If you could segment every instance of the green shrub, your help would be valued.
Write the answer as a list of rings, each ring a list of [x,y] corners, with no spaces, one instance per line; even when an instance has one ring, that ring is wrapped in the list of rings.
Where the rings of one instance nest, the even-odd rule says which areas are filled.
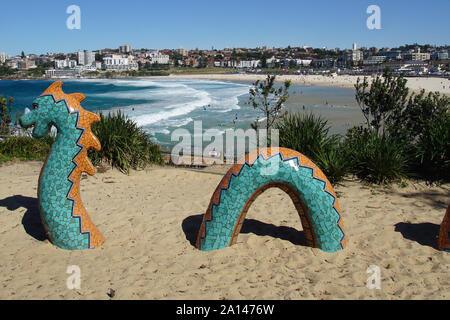
[[[431,122],[425,127],[423,132],[414,146],[414,169],[418,174],[429,181],[450,181],[450,117],[448,114],[443,116],[439,120]]]
[[[349,163],[346,158],[346,154],[343,146],[339,143],[330,149],[326,150],[322,150],[319,154],[316,155],[316,163],[319,167],[325,174],[330,182],[333,184],[335,184],[343,180],[343,179],[350,171]]]
[[[14,101],[15,100],[11,97],[4,98],[1,94],[0,96],[0,135],[3,136],[7,136],[11,134],[11,126],[12,119],[11,115],[12,105]]]
[[[354,162],[352,165],[355,172],[369,180],[384,181],[383,175],[389,180],[398,176],[404,176],[406,171],[413,176],[422,178],[429,181],[449,181],[450,125],[450,98],[437,92],[433,93],[427,93],[423,90],[417,94],[413,94],[408,97],[407,80],[402,77],[396,78],[389,72],[385,72],[382,78],[378,77],[370,85],[366,78],[362,83],[359,79],[356,85],[356,99],[371,129],[364,132],[361,128],[352,130],[347,136],[346,144],[352,147],[358,146],[351,154]],[[398,166],[399,174],[388,174],[389,166]],[[377,148],[387,153],[376,155],[371,152]],[[384,163],[383,158],[392,160],[392,164]],[[362,163],[369,167],[363,168]],[[396,158],[399,162],[394,162]]]
[[[13,136],[0,141],[0,162],[4,162],[13,160],[15,158],[23,161],[34,160],[45,160],[50,151],[52,145],[55,139],[53,136],[48,136],[42,139],[35,139],[31,137],[17,137]]]
[[[331,183],[338,183],[348,172],[348,165],[343,150],[341,150],[340,139],[338,135],[329,135],[329,129],[328,122],[321,117],[313,114],[304,115],[299,113],[294,114],[289,114],[277,123],[276,127],[279,131],[279,141],[280,147],[290,148],[299,152],[310,158],[325,174]]]
[[[359,178],[368,182],[380,184],[399,180],[407,176],[408,161],[405,152],[404,147],[395,140],[387,136],[379,135],[373,131],[359,127],[350,129],[347,134],[345,142],[346,158],[349,162],[352,172]]]
[[[279,141],[280,147],[286,147],[300,152],[315,161],[317,155],[323,152],[321,151],[330,149],[339,142],[339,137],[336,135],[329,135],[329,127],[327,126],[328,122],[321,117],[313,114],[304,115],[299,113],[286,115],[281,122],[277,123],[276,127],[279,131]]]
[[[143,168],[149,164],[154,163],[159,164],[163,163],[160,146],[152,142],[149,135],[137,126],[138,125],[119,111],[117,113],[105,115],[100,113],[101,121],[92,125],[92,130],[99,140],[102,147],[100,151],[90,150],[89,156],[95,165],[105,162],[117,168],[123,172],[129,173],[130,168],[135,169]]]

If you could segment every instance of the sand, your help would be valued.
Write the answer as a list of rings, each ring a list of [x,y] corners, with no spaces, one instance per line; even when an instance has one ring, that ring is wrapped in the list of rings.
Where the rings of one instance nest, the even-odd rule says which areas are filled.
[[[132,171],[129,176],[110,170],[81,180],[82,199],[93,220],[107,239],[100,249],[80,251],[66,251],[56,248],[43,238],[37,210],[36,189],[41,162],[4,164],[0,168],[2,180],[0,187],[0,299],[111,299],[107,294],[111,288],[116,291],[113,299],[450,299],[450,254],[436,250],[436,236],[450,198],[450,185],[430,187],[420,183],[409,183],[407,187],[377,188],[363,185],[351,179],[336,187],[348,238],[348,248],[337,253],[327,253],[304,245],[301,224],[296,211],[288,196],[278,189],[271,189],[258,198],[249,211],[237,244],[222,250],[202,253],[193,246],[202,217],[212,194],[227,168],[209,168],[203,171],[168,167],[153,167],[143,171]],[[81,289],[68,290],[67,285],[67,267],[76,264],[81,270]],[[369,275],[366,271],[370,265],[378,265],[381,271],[381,289],[370,290],[365,286]]]
[[[354,88],[358,78],[363,78],[363,76],[341,75],[330,76],[314,75],[281,75],[277,77],[277,81],[281,81],[290,80],[296,84],[331,86],[336,86],[348,88]],[[408,78],[407,87],[414,92],[418,92],[423,89],[427,91],[435,92],[437,91],[447,95],[450,95],[450,80],[447,78],[439,78],[414,77]],[[210,79],[211,80],[244,81],[255,81],[259,79],[263,80],[267,76],[254,74],[193,74],[191,75],[172,75],[168,78]],[[368,77],[369,81],[375,79],[371,77]]]

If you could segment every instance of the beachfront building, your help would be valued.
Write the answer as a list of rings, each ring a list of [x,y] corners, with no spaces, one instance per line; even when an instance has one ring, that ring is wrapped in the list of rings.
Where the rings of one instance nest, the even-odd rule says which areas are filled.
[[[429,67],[427,62],[421,61],[407,61],[406,63],[402,64],[398,70],[397,71],[401,73],[412,73],[420,75],[425,74],[429,72]]]
[[[54,63],[55,69],[74,68],[77,66],[77,62],[75,60],[71,60],[68,58],[64,59],[66,60],[55,60]]]
[[[129,56],[117,55],[113,54],[103,58],[104,64],[104,69],[109,70],[115,70],[119,71],[126,70],[136,70],[136,72],[139,68],[138,63],[135,62],[133,56]]]
[[[239,64],[236,60],[232,60],[228,58],[223,59],[218,61],[215,61],[214,64],[215,67],[228,68],[237,68]]]
[[[387,59],[386,56],[372,56],[365,59],[363,60],[363,64],[366,65],[372,65],[384,63],[386,60]]]
[[[363,52],[360,50],[352,50],[352,51],[344,53],[344,59],[347,63],[355,65],[356,64],[363,60]]]
[[[92,52],[87,50],[82,51],[84,52],[77,52],[77,59],[78,65],[91,65],[95,60],[95,53]]]
[[[432,54],[431,57],[434,60],[448,60],[449,58],[448,50],[440,50],[442,51],[437,51]]]
[[[295,64],[298,66],[304,66],[302,67],[310,66],[312,62],[312,60],[306,59],[293,59],[295,60]]]
[[[238,68],[250,69],[254,69],[260,67],[261,63],[260,60],[252,60],[248,61],[240,61]]]
[[[81,70],[79,69],[51,69],[45,71],[45,74],[47,78],[79,78],[81,75]]]
[[[412,52],[405,53],[403,56],[404,60],[413,61],[426,61],[431,59],[431,57],[430,53],[422,53],[420,49],[421,48],[418,48]]]
[[[272,68],[276,67],[276,64],[279,63],[280,60],[276,58],[274,57],[276,56],[272,56],[271,58],[266,59],[266,64],[267,68]]]
[[[386,57],[386,61],[392,61],[401,60],[402,58],[402,52],[399,50],[383,50],[385,51],[380,51],[378,54],[378,56],[384,56]]]
[[[325,59],[320,59],[312,60],[311,64],[310,65],[315,68],[331,68],[335,66],[336,64],[336,60],[331,58],[327,58]]]
[[[152,64],[162,64],[164,65],[169,64],[169,55],[165,55],[160,53],[161,52],[151,52],[144,55],[150,60],[148,61]]]

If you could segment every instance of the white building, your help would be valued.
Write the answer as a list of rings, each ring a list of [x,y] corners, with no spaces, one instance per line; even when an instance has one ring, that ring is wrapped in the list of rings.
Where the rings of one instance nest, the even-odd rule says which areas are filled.
[[[266,64],[268,68],[272,68],[275,67],[275,64],[280,62],[280,60],[276,58],[275,57],[274,55],[273,57],[266,59]]]
[[[16,59],[12,59],[14,60],[10,60],[7,62],[6,63],[7,66],[12,69],[17,69],[18,67],[18,60]]]
[[[238,68],[258,68],[260,65],[260,60],[253,60],[249,61],[240,61]]]
[[[151,64],[169,64],[169,55],[165,55],[161,54],[158,52],[150,52],[152,53],[148,53],[144,56],[151,59],[149,59]]]
[[[6,53],[2,52],[0,52],[0,63],[5,63],[7,58],[7,57]]]
[[[215,67],[222,67],[235,68],[239,66],[238,62],[235,60],[222,60],[220,61],[215,61],[214,64]]]
[[[96,71],[97,69],[96,63],[92,63],[94,64],[83,66],[78,66],[74,68],[81,71],[79,72],[88,71],[86,72],[92,71]]]
[[[364,60],[363,59],[363,64],[365,65],[369,65],[380,64],[385,62],[387,58],[386,56],[371,56]]]
[[[78,65],[91,65],[95,60],[95,53],[92,52],[87,50],[82,51],[84,52],[77,52],[77,55]]]
[[[138,65],[134,60],[133,56],[128,56],[128,57],[121,55],[111,55],[107,57],[104,57],[103,62],[104,60],[104,68],[107,70],[138,70],[139,66]]]
[[[344,57],[347,62],[356,63],[363,60],[363,52],[359,50],[353,50],[350,52],[348,52],[344,54]]]
[[[77,66],[77,62],[75,60],[71,60],[68,58],[64,60],[55,60],[54,62],[56,70],[57,69],[71,68],[75,68]]]
[[[79,78],[81,75],[81,70],[79,69],[51,69],[45,71],[46,77],[51,78]]]
[[[302,59],[295,59],[296,65],[299,66],[309,66],[311,64],[312,60]]]

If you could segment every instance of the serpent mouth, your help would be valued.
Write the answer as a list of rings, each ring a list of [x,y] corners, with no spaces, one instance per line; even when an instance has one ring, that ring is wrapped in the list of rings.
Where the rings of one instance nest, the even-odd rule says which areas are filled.
[[[19,118],[19,123],[22,128],[27,129],[28,129],[35,126],[36,125],[36,121],[28,125],[24,125],[21,118],[20,120]]]
[[[25,125],[23,122],[22,115],[19,119],[19,123],[22,128],[27,129],[32,127],[36,125],[36,121],[35,121],[28,125]],[[24,116],[29,113],[30,113],[30,110],[27,108],[25,108],[23,114]],[[34,108],[35,110],[34,106],[35,107],[33,103],[33,110]]]

